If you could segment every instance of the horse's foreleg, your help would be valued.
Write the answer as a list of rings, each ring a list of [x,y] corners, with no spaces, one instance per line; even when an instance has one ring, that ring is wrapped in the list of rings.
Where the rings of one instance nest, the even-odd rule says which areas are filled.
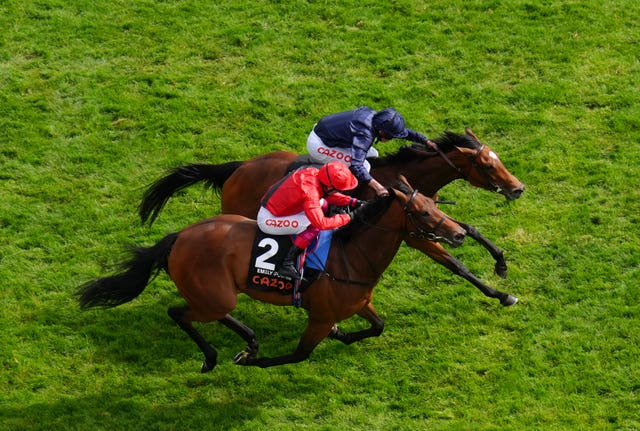
[[[451,255],[438,243],[431,242],[418,239],[409,238],[406,241],[408,245],[421,251],[448,269],[455,274],[462,277],[474,285],[486,296],[499,299],[502,305],[509,306],[515,304],[519,299],[509,294],[498,291],[485,284],[479,279],[465,266]]]
[[[496,261],[494,269],[495,273],[502,278],[506,278],[507,274],[507,265],[505,260],[503,251],[488,239],[482,235],[480,233],[476,228],[468,224],[454,220],[464,229],[466,230],[468,236],[469,236],[475,240],[485,248],[492,256]]]
[[[187,315],[190,310],[188,306],[170,308],[168,311],[169,316],[177,323],[179,327],[185,331],[189,336],[198,346],[204,354],[205,359],[202,365],[201,372],[207,372],[215,368],[217,361],[217,352],[193,326]]]
[[[493,298],[499,299],[501,304],[505,306],[511,306],[518,302],[518,298],[507,293],[501,292],[486,285],[461,263],[452,257],[453,262],[457,265],[457,270],[453,272],[469,281],[487,296]]]
[[[328,335],[333,325],[333,322],[309,322],[305,330],[295,351],[291,354],[271,358],[265,357],[255,358],[241,356],[236,358],[236,364],[241,365],[256,366],[265,368],[290,363],[297,363],[307,359],[316,346]]]
[[[364,308],[357,313],[361,317],[367,320],[372,325],[368,329],[355,332],[342,332],[337,325],[333,326],[329,335],[329,337],[340,341],[348,345],[354,342],[367,338],[380,336],[384,329],[384,322],[380,316],[379,316],[371,303],[368,303]]]

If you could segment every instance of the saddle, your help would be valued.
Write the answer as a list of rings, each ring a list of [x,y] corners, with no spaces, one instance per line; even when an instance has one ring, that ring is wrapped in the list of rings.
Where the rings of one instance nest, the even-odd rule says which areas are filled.
[[[312,162],[310,156],[307,154],[299,155],[299,156],[291,162],[291,164],[287,167],[286,174],[288,174],[302,167],[319,167],[323,166],[320,163]]]

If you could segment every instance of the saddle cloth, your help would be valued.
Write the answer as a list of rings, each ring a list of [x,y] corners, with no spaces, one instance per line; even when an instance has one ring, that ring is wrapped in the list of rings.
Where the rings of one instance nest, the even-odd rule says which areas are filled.
[[[292,279],[279,276],[275,271],[281,263],[292,244],[292,239],[296,236],[266,234],[258,229],[254,240],[249,268],[248,287],[268,291],[278,291],[284,294],[290,294],[295,285]],[[333,231],[321,231],[317,239],[312,242],[305,252],[299,257],[298,268],[303,264],[303,281],[299,289],[304,289],[319,277],[323,271],[326,264]]]

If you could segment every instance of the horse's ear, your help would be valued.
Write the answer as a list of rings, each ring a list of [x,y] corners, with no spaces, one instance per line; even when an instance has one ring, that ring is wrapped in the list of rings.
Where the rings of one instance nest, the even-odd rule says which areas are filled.
[[[400,190],[395,187],[389,187],[388,190],[393,193],[396,197],[396,198],[400,199],[403,204],[408,200],[406,194]]]
[[[400,174],[399,173],[397,179],[398,178],[399,182],[394,186],[393,187],[394,191],[405,194],[410,194],[413,190],[412,186],[408,183],[407,178]]]
[[[413,190],[413,188],[404,175],[400,174],[399,173],[398,178],[400,181],[402,183],[407,186],[409,190]]]
[[[476,136],[470,128],[465,128],[465,132],[473,138],[478,142],[480,142],[479,138]]]

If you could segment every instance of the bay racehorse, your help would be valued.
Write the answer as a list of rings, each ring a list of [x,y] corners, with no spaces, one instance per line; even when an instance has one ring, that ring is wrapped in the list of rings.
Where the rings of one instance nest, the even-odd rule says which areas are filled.
[[[474,186],[502,194],[509,200],[520,198],[524,190],[524,185],[508,171],[496,153],[476,137],[470,129],[466,129],[465,135],[448,132],[430,142],[430,146],[416,145],[401,147],[398,152],[387,156],[367,159],[371,164],[371,175],[382,184],[391,184],[400,174],[426,195],[436,199],[439,189],[457,179],[464,179]],[[191,164],[174,168],[170,173],[151,184],[144,193],[138,212],[143,223],[153,223],[170,197],[182,189],[201,182],[215,190],[221,190],[221,212],[254,218],[258,211],[261,198],[269,187],[283,177],[295,159],[299,157],[295,152],[275,151],[244,161],[236,161],[219,164]],[[364,200],[372,195],[370,188],[361,186],[352,193]]]
[[[278,305],[291,305],[291,297],[276,292],[250,289],[247,285],[251,249],[257,229],[256,221],[239,215],[223,214],[194,224],[177,233],[167,235],[154,246],[136,248],[132,258],[123,264],[121,273],[94,280],[83,285],[78,292],[80,305],[84,309],[95,307],[114,307],[130,301],[139,296],[158,271],[165,269],[188,305],[169,309],[169,314],[200,348],[205,357],[201,372],[215,368],[217,361],[217,352],[192,325],[192,321],[203,322],[218,321],[235,332],[247,342],[247,348],[235,357],[236,364],[264,367],[299,362],[307,358],[318,344],[328,336],[348,344],[361,339],[379,334],[379,317],[368,315],[367,306],[371,301],[374,287],[397,252],[402,241],[409,237],[445,241],[457,247],[464,240],[465,230],[439,210],[433,200],[411,189],[405,181],[396,187],[388,189],[391,195],[370,200],[348,226],[335,231],[324,273],[304,292],[301,303],[308,313],[308,322],[297,347],[293,353],[276,357],[258,357],[258,343],[253,330],[228,314],[236,308],[238,295],[242,293],[260,301]],[[357,313],[372,320],[378,327],[350,333],[342,333],[335,324]]]
[[[397,153],[369,160],[372,166],[370,174],[382,184],[390,184],[401,174],[422,193],[435,199],[439,190],[456,179],[464,179],[474,186],[502,194],[509,200],[518,199],[524,191],[524,185],[508,171],[495,152],[480,141],[470,129],[466,129],[464,134],[446,132],[431,142],[430,146],[416,145],[402,147]],[[236,161],[220,164],[194,164],[177,167],[148,187],[139,206],[139,214],[143,222],[153,223],[170,197],[178,191],[195,184],[202,183],[216,190],[221,190],[221,212],[255,218],[259,208],[260,200],[270,185],[282,178],[298,155],[292,152],[276,151],[244,161]],[[424,243],[409,238],[405,241],[410,246],[418,249],[455,274],[467,280],[487,295],[492,289],[475,276],[469,269],[456,259],[440,244],[433,242]],[[495,259],[495,272],[502,277],[506,277],[507,267],[503,252],[471,225],[457,221],[466,231],[468,235],[485,247]],[[361,199],[371,198],[372,190],[366,186],[360,186],[352,194]]]

